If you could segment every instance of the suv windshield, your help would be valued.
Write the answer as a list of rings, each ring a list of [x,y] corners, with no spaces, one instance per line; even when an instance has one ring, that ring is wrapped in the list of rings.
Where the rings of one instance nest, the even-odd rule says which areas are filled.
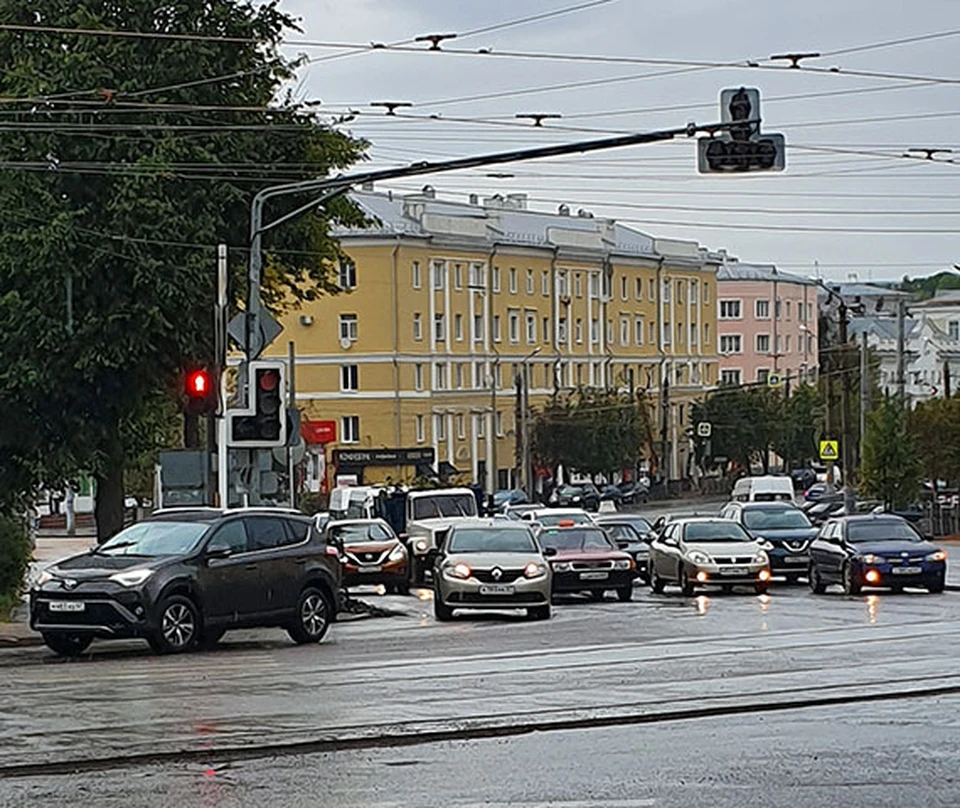
[[[745,509],[743,513],[743,520],[746,527],[752,530],[775,529],[808,528],[812,527],[810,521],[802,511],[792,508],[781,509]]]
[[[413,504],[413,519],[425,519],[445,517],[472,516],[477,516],[476,499],[471,495],[466,494],[460,495],[431,496],[416,499]]]
[[[903,520],[889,520],[875,520],[859,522],[850,522],[847,526],[847,540],[851,542],[906,541],[919,542],[923,540],[913,527]]]
[[[184,554],[193,549],[210,526],[205,522],[177,522],[165,521],[148,521],[135,524],[122,531],[96,549],[97,554],[114,555],[163,556]]]
[[[686,525],[684,529],[684,541],[689,542],[748,542],[752,540],[739,525],[733,522],[725,523],[719,521],[715,522],[691,523]]]
[[[525,528],[500,527],[498,528],[464,528],[455,531],[450,541],[449,548],[449,553],[532,553],[537,552],[537,547],[529,530]]]
[[[610,550],[615,549],[603,531],[598,528],[562,528],[554,530],[546,531],[540,535],[541,544],[545,547],[554,548],[558,550]]]
[[[331,525],[328,530],[331,537],[340,539],[345,544],[369,541],[385,541],[394,537],[380,524],[349,524],[347,525]]]

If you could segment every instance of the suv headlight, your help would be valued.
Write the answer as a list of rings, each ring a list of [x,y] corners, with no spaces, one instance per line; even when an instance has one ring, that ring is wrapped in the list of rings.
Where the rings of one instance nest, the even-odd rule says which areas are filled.
[[[422,539],[416,541],[414,546],[417,552],[422,553],[427,552],[429,546],[427,542]]]
[[[461,562],[449,567],[447,567],[445,571],[450,577],[461,579],[466,579],[470,578],[472,574],[472,569],[466,564]]]
[[[882,556],[871,554],[865,554],[859,557],[859,559],[862,563],[869,565],[880,564],[886,563],[886,559]]]
[[[619,560],[615,560],[613,566],[613,570],[628,570],[634,568],[634,563],[632,559],[623,559]]]
[[[47,570],[43,570],[40,574],[35,582],[35,586],[41,586],[51,581],[56,580],[56,576]]]
[[[390,553],[388,557],[390,561],[400,561],[405,557],[406,553],[402,545],[397,544],[394,548]]]
[[[943,550],[939,550],[926,556],[924,560],[929,561],[941,562],[946,561],[947,557],[947,552]]]
[[[752,563],[755,564],[763,564],[765,565],[769,563],[769,559],[766,553],[761,549],[754,557]]]
[[[129,587],[138,586],[147,580],[154,572],[152,569],[140,569],[136,570],[129,570],[110,575],[109,580],[119,583],[124,586]]]
[[[524,569],[524,576],[527,578],[535,578],[543,576],[546,572],[546,569],[545,565],[535,562],[529,562]]]
[[[695,564],[709,564],[713,562],[710,556],[705,553],[698,551],[694,551],[688,554],[688,560]]]
[[[551,565],[554,572],[569,572],[571,569],[571,562],[555,562]]]

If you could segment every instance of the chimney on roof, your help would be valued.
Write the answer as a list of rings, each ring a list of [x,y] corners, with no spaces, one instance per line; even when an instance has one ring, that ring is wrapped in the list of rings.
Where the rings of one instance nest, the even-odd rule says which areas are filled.
[[[594,214],[584,208],[580,208],[577,213],[578,217],[583,218],[594,218]]]
[[[436,199],[436,191],[434,187],[428,184],[422,187],[422,195],[427,198],[432,199]]]
[[[499,194],[494,194],[496,195],[484,199],[484,206],[489,208],[498,209],[502,209],[505,207],[504,202],[505,201],[503,196]]]
[[[469,205],[479,205],[479,196],[475,193],[471,193],[469,196]]]
[[[361,184],[361,190],[365,192],[374,192],[374,181],[368,181]]]
[[[563,216],[570,216],[570,207],[565,204],[561,204],[558,208],[558,215]]]

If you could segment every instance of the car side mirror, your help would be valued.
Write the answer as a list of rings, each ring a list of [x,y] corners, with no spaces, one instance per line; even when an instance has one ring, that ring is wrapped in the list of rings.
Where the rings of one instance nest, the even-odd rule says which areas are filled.
[[[557,556],[558,552],[556,548],[552,547],[546,547],[542,549],[542,553],[545,558],[549,558]]]
[[[616,542],[617,547],[622,550],[627,549],[629,546],[629,542],[620,540]]]
[[[225,559],[233,555],[233,550],[228,547],[216,547],[207,549],[206,554],[206,560]]]

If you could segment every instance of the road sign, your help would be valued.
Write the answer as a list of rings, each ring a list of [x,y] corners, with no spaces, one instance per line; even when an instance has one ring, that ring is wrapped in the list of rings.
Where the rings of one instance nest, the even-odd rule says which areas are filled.
[[[252,359],[257,359],[265,348],[272,343],[283,330],[281,324],[271,315],[265,311],[261,311],[259,318],[259,330],[254,330],[251,335],[252,349],[250,353]],[[246,334],[245,329],[246,313],[240,312],[230,322],[228,326],[228,333],[236,342],[241,349],[246,350]]]
[[[709,422],[699,422],[697,425],[697,433],[698,437],[705,438],[711,437],[712,433],[712,424]]]
[[[821,440],[819,446],[820,460],[831,461],[835,461],[839,459],[839,442],[836,440]]]
[[[698,172],[703,173],[741,173],[759,171],[782,171],[785,167],[785,138],[779,134],[762,134],[760,130],[760,94],[757,88],[740,87],[723,89],[720,95],[721,118],[723,123],[732,124],[742,123],[715,135],[698,139]]]
[[[778,388],[782,386],[782,376],[778,373],[769,373],[767,379],[767,383],[768,387],[773,388]]]

